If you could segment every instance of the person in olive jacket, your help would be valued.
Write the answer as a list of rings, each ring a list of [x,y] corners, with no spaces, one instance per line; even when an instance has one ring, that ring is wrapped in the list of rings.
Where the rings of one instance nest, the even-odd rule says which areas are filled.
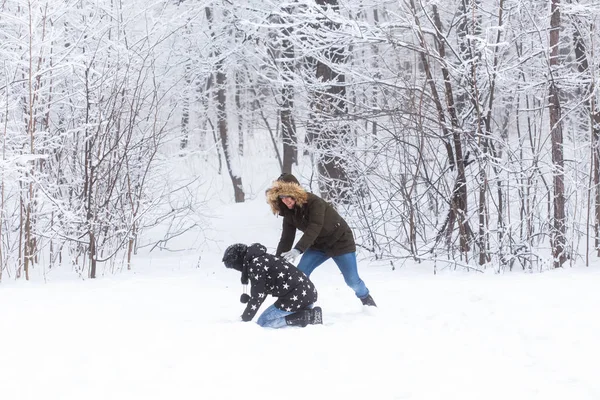
[[[241,280],[243,285],[251,284],[250,295],[243,293],[240,300],[247,305],[241,317],[243,321],[251,321],[269,294],[277,299],[274,304],[267,308],[258,318],[257,323],[263,327],[280,328],[288,325],[304,327],[309,324],[322,324],[322,311],[320,307],[313,307],[318,295],[315,287],[308,277],[284,259],[267,253],[265,246],[258,243],[247,246],[241,243],[230,245],[226,250],[222,260],[226,267],[236,270],[241,272]]]
[[[283,173],[266,192],[267,199],[273,214],[283,216],[281,237],[275,255],[280,255],[290,262],[294,261],[302,253],[297,268],[309,277],[316,268],[330,258],[336,263],[342,274],[346,283],[355,293],[365,306],[377,306],[365,284],[358,274],[356,255],[356,247],[352,231],[347,223],[329,203],[315,194],[305,191],[293,175]],[[303,235],[293,247],[297,229],[302,231]]]

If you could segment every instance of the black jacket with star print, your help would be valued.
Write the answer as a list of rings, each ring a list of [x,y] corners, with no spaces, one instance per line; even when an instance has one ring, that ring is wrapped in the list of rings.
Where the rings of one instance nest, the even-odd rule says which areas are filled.
[[[315,287],[306,275],[284,259],[266,252],[266,248],[258,242],[248,247],[243,264],[242,276],[247,276],[251,285],[250,299],[242,316],[243,321],[251,321],[268,295],[279,298],[273,305],[280,310],[294,312],[306,308],[317,301],[317,292]]]

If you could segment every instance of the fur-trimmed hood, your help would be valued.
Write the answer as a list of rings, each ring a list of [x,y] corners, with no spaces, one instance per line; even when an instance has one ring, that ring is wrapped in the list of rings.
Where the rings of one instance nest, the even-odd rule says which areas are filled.
[[[267,190],[266,193],[267,202],[270,206],[273,214],[278,215],[276,214],[282,215],[285,205],[279,198],[280,195],[289,196],[294,198],[298,207],[302,207],[308,202],[308,193],[298,184],[291,182],[285,182],[277,180],[273,182],[272,187]]]

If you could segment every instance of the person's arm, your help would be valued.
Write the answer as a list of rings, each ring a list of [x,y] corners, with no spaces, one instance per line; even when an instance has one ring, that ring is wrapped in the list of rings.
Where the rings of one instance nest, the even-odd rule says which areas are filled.
[[[292,217],[284,217],[282,225],[282,232],[280,240],[275,254],[280,257],[281,253],[289,251],[292,247],[296,234],[296,228],[292,221]]]
[[[258,311],[260,307],[266,298],[267,295],[265,290],[266,288],[266,281],[264,271],[253,274],[251,273],[250,279],[251,281],[251,291],[250,296],[251,296],[241,317],[243,321],[247,322],[252,320]]]
[[[298,249],[302,253],[312,245],[320,234],[324,224],[326,206],[326,202],[320,199],[311,202],[308,211],[308,225],[303,235],[294,248]]]

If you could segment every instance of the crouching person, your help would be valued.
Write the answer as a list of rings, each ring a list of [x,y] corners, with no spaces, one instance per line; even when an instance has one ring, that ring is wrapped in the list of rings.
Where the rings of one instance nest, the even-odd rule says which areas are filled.
[[[278,297],[276,301],[261,314],[256,323],[263,327],[280,328],[288,325],[304,327],[309,324],[322,324],[322,312],[320,307],[314,307],[317,297],[317,290],[305,274],[283,258],[267,253],[265,247],[257,242],[249,246],[240,243],[229,246],[226,250],[222,260],[226,267],[236,270],[241,272],[241,281],[243,285],[251,284],[250,294],[242,293],[241,302],[247,304],[241,317],[243,321],[251,321],[268,295]]]

